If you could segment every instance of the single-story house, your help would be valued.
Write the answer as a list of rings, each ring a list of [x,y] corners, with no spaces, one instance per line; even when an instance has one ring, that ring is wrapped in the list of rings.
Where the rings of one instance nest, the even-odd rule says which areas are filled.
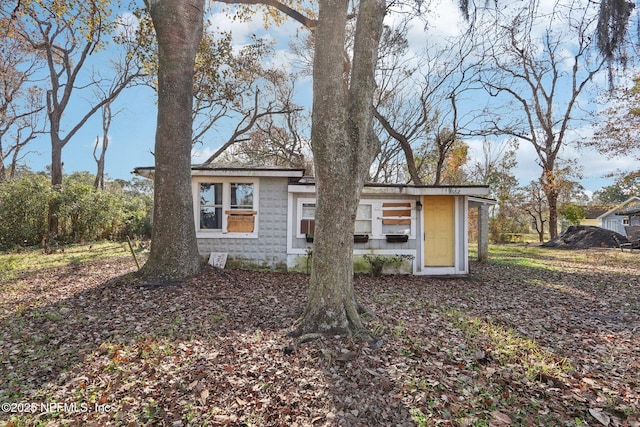
[[[600,227],[617,232],[623,235],[626,235],[625,226],[629,226],[640,225],[640,197],[632,196],[627,200],[604,213],[598,217]]]
[[[204,256],[214,253],[224,253],[233,265],[249,265],[303,271],[308,268],[313,249],[314,216],[316,199],[314,179],[305,177],[303,169],[213,163],[192,166],[192,189],[194,204],[194,217],[199,251]],[[496,202],[485,197],[489,191],[488,186],[478,185],[443,186],[385,184],[366,184],[363,190],[356,217],[354,240],[354,260],[358,271],[358,262],[365,255],[379,255],[399,258],[405,263],[397,271],[420,275],[447,275],[468,274],[468,211],[474,208],[478,209],[479,259],[486,259],[488,250],[488,208]],[[133,172],[153,179],[154,167],[138,167]]]

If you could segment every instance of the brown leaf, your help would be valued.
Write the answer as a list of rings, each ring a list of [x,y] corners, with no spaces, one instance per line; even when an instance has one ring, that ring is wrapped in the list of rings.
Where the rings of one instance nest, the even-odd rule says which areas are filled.
[[[348,361],[356,357],[357,356],[357,352],[353,351],[346,351],[348,352],[340,353],[337,357],[336,355],[336,360],[343,361]]]
[[[508,426],[512,424],[512,422],[511,418],[507,415],[498,411],[495,411],[491,414],[493,418],[490,422],[490,426],[495,427],[499,427]]]
[[[209,397],[209,390],[207,389],[203,389],[200,393],[200,401],[203,406],[206,405],[207,398]]]
[[[597,421],[601,423],[602,425],[607,426],[610,424],[610,417],[605,413],[598,409],[596,409],[590,408],[589,411],[590,415],[594,417]]]

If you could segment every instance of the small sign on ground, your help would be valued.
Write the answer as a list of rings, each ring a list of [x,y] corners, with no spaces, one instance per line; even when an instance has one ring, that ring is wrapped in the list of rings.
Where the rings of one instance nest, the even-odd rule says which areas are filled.
[[[227,257],[227,253],[218,253],[212,252],[210,255],[209,259],[208,264],[211,265],[216,268],[223,269],[224,269],[226,263]]]

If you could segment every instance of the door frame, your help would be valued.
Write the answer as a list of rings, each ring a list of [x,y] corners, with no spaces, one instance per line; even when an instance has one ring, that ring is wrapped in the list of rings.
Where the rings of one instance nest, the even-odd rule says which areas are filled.
[[[454,252],[453,266],[437,267],[427,267],[425,264],[425,241],[427,224],[425,224],[424,213],[419,214],[420,227],[422,232],[420,236],[420,271],[416,274],[431,275],[453,275],[468,274],[468,221],[467,217],[468,205],[468,201],[466,196],[462,196],[450,195],[453,199],[454,222],[453,226]],[[424,207],[428,200],[429,195],[423,195],[420,200]],[[449,196],[446,193],[441,195]]]

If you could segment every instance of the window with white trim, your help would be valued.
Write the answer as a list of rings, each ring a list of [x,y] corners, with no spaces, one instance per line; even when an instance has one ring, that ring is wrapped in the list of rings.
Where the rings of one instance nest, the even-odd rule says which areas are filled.
[[[255,201],[257,182],[244,182],[240,180],[229,181],[214,179],[204,179],[197,182],[196,186],[198,205],[196,209],[196,229],[200,232],[213,232],[250,234],[256,232],[256,217],[257,213]]]
[[[415,239],[416,218],[415,213],[415,201],[411,200],[403,201],[377,200],[371,200],[363,199],[357,207],[354,234],[364,234],[376,239],[383,239],[388,235],[405,234]],[[302,238],[308,235],[313,235],[315,227],[315,216],[316,200],[311,198],[300,198],[297,203],[297,237]]]
[[[199,228],[205,230],[222,230],[222,183],[199,183],[200,203]]]
[[[315,215],[316,203],[308,201],[302,201],[300,207],[300,219],[299,236],[313,236],[315,229]]]
[[[371,235],[373,231],[372,222],[373,215],[372,217],[373,208],[372,204],[359,204],[356,212],[355,229],[355,234],[364,234]]]

